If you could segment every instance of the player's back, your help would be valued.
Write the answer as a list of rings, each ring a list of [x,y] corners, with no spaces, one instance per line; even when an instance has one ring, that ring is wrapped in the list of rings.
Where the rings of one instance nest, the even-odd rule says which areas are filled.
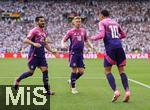
[[[120,38],[121,38],[120,35],[120,29],[119,24],[115,21],[109,18],[107,18],[101,21],[101,23],[103,23],[105,30],[104,44],[107,51],[108,50],[119,48],[122,48],[122,46]]]

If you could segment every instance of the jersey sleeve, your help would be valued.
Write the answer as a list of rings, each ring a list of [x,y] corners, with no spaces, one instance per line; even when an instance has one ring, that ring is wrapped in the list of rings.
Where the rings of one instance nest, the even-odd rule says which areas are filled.
[[[118,31],[119,29],[120,39],[122,39],[126,37],[126,33],[122,30],[120,26],[119,27],[119,28]]]
[[[63,39],[65,43],[70,37],[70,31],[68,31],[64,37]]]
[[[99,24],[99,33],[98,34],[91,37],[91,40],[97,41],[95,40],[103,39],[105,36],[105,28],[103,23],[101,21]]]
[[[27,37],[30,41],[35,35],[35,31],[33,30],[32,30],[28,33]]]
[[[84,41],[87,42],[88,38],[88,34],[86,30],[85,29]]]

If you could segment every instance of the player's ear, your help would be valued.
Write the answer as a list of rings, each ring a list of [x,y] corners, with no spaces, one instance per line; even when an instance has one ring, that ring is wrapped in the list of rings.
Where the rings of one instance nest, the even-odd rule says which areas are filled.
[[[36,20],[35,24],[38,25],[38,22]]]
[[[74,24],[74,18],[71,23],[73,26]]]
[[[103,20],[105,18],[103,17],[105,16],[101,15],[99,16],[100,20]]]

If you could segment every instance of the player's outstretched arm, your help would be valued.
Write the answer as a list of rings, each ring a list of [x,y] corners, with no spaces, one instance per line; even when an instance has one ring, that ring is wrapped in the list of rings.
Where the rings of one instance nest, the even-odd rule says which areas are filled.
[[[91,36],[90,40],[95,41],[99,40],[104,38],[104,34],[103,33],[99,33],[98,35]]]
[[[56,50],[52,49],[48,44],[49,43],[46,43],[45,48],[50,52],[57,58],[59,57],[59,56]]]
[[[120,26],[119,29],[120,39],[126,38],[126,34],[121,28]]]
[[[32,45],[38,48],[41,47],[41,44],[32,42],[32,41],[27,38],[25,38],[24,41],[24,43],[31,45]]]
[[[89,38],[93,41],[99,40],[104,38],[105,36],[105,31],[104,24],[100,22],[99,25],[99,33],[96,35],[90,37],[92,38]]]
[[[86,45],[94,51],[96,52],[96,50],[89,40],[87,40],[86,43]]]
[[[55,53],[57,52],[53,50],[48,44],[48,42],[45,46],[46,49],[53,54],[54,53]]]

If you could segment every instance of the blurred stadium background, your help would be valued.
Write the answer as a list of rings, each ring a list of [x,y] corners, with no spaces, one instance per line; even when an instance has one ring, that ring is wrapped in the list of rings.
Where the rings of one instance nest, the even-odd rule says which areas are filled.
[[[26,36],[30,29],[34,28],[34,21],[35,17],[39,15],[43,15],[47,20],[47,29],[49,33],[50,44],[59,51],[62,58],[67,58],[67,50],[61,49],[60,44],[61,39],[65,34],[67,30],[71,28],[71,21],[74,16],[79,15],[81,16],[83,21],[83,25],[87,30],[90,36],[98,32],[99,13],[103,9],[108,9],[111,13],[111,17],[115,19],[120,23],[123,28],[127,33],[127,38],[123,40],[123,46],[127,54],[127,58],[135,58],[127,61],[127,72],[129,76],[132,93],[132,98],[130,104],[117,103],[119,104],[112,104],[110,100],[112,93],[105,80],[102,67],[102,59],[95,59],[98,58],[103,58],[104,46],[102,41],[96,42],[92,42],[97,49],[98,53],[94,53],[89,50],[85,48],[85,58],[96,58],[94,59],[86,59],[85,62],[87,67],[85,76],[79,81],[79,92],[80,92],[77,96],[73,96],[68,88],[66,81],[69,77],[69,73],[70,71],[66,59],[52,59],[48,60],[49,66],[50,76],[52,87],[56,92],[56,96],[52,97],[51,106],[51,110],[100,110],[98,109],[105,110],[150,110],[150,103],[149,105],[150,97],[150,64],[149,60],[150,56],[150,1],[148,0],[106,0],[0,0],[0,68],[0,84],[12,84],[16,76],[17,76],[23,71],[27,69],[26,64],[26,59],[3,59],[6,58],[26,58],[29,47],[25,45],[22,41]],[[36,70],[37,74],[33,76],[34,80],[27,79],[21,83],[23,84],[42,84],[41,77],[40,79],[41,74],[39,70]],[[123,89],[119,80],[119,75],[115,74],[117,78],[118,85],[123,93]],[[134,80],[146,85],[146,88],[140,84],[137,84]],[[49,53],[46,58],[54,58]],[[114,68],[113,72],[116,73],[118,69]]]
[[[23,51],[27,52],[28,48],[22,49],[25,47],[22,41],[26,36],[30,29],[32,29],[34,25],[34,20],[36,16],[41,15],[45,16],[47,20],[47,28],[52,47],[56,47],[58,51],[63,51],[60,46],[60,42],[62,38],[66,32],[71,26],[70,20],[76,15],[80,15],[83,20],[83,26],[88,30],[89,36],[95,34],[98,30],[99,12],[103,9],[107,9],[111,12],[112,18],[116,19],[127,33],[127,39],[123,41],[125,51],[129,53],[134,52],[150,53],[150,1],[145,1],[140,2],[140,0],[131,0],[127,1],[117,0],[116,1],[112,0],[42,0],[0,0],[0,26],[1,24],[0,31],[0,52],[18,52]],[[94,44],[99,52],[104,52],[104,47],[102,42],[96,42]],[[90,50],[85,49],[85,52],[88,52]]]

